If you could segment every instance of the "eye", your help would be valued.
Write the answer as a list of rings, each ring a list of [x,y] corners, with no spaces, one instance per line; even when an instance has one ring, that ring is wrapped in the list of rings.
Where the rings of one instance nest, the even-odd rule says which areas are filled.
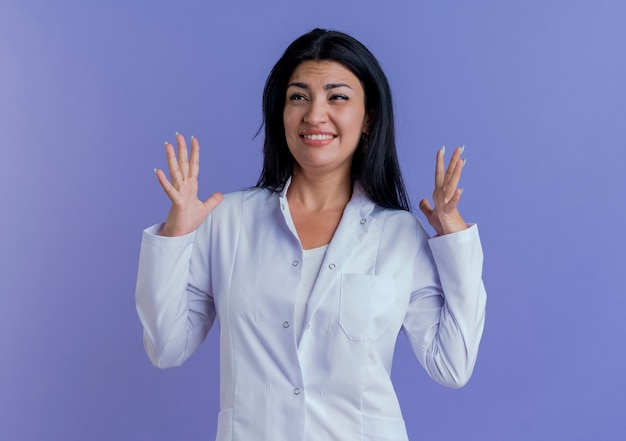
[[[349,100],[349,97],[345,95],[341,94],[335,94],[330,97],[331,100],[345,100],[345,101]]]
[[[303,95],[298,93],[294,93],[289,96],[289,100],[292,101],[299,101],[306,100],[306,97]]]

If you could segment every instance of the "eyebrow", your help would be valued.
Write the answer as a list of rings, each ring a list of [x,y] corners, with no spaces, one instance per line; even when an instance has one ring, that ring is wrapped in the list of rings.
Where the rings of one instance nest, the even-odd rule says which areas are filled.
[[[351,88],[348,84],[344,83],[329,83],[324,86],[324,90],[329,90],[342,87],[347,87],[351,89]],[[304,89],[309,89],[309,86],[305,83],[297,82],[293,82],[288,85],[288,87],[293,87],[291,86],[298,87]]]

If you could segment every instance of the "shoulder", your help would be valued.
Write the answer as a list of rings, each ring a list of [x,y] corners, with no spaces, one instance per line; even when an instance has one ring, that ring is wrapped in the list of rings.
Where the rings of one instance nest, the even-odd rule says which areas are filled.
[[[424,229],[422,224],[415,214],[409,211],[405,210],[381,207],[371,200],[358,182],[356,182],[353,191],[353,197],[347,208],[351,210],[358,210],[359,214],[364,218],[369,218],[379,225],[384,235],[391,238],[398,239],[398,236],[403,237],[414,237],[418,236],[420,240],[428,239],[428,235]]]
[[[216,207],[212,214],[215,218],[228,217],[235,215],[241,216],[246,212],[257,212],[259,208],[267,207],[273,199],[278,199],[278,194],[270,190],[263,188],[255,187],[225,194],[222,203]]]
[[[200,226],[198,230],[201,236],[206,235],[217,234],[218,230],[221,236],[226,236],[231,233],[235,234],[242,225],[250,225],[265,214],[269,207],[275,207],[278,203],[274,204],[270,203],[272,199],[278,199],[278,195],[272,191],[262,188],[251,188],[243,190],[237,191],[224,194],[224,199],[211,213]]]
[[[224,194],[224,199],[223,203],[230,204],[240,204],[246,201],[254,201],[260,199],[266,199],[272,196],[273,192],[267,189],[258,187],[249,188]]]
[[[415,241],[420,242],[426,242],[430,237],[419,218],[414,213],[404,210],[384,208],[377,206],[373,211],[372,216],[382,223],[381,227],[384,236],[390,241],[397,243],[404,241],[415,244]]]

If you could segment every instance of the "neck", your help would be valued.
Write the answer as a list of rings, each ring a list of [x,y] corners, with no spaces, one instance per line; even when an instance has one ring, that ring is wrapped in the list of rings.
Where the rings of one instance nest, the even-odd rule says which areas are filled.
[[[312,211],[323,211],[329,209],[343,209],[350,199],[352,195],[352,182],[350,174],[316,176],[312,176],[303,172],[299,167],[294,167],[294,171],[288,192],[287,197],[290,203],[296,203],[301,205]]]

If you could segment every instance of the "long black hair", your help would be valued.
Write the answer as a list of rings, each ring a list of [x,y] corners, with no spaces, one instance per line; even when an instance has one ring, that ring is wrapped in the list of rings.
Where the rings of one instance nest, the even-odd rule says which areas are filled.
[[[352,72],[360,81],[364,90],[366,113],[370,117],[369,134],[361,140],[353,156],[351,171],[353,182],[358,181],[369,198],[379,206],[392,209],[411,210],[401,174],[396,152],[394,120],[391,93],[387,79],[375,57],[364,45],[349,35],[333,30],[315,29],[293,41],[275,65],[267,78],[263,94],[263,111],[265,136],[263,169],[256,185],[276,191],[281,191],[292,173],[295,160],[289,150],[286,142],[283,115],[287,85],[290,77],[299,64],[308,60],[338,62]]]

